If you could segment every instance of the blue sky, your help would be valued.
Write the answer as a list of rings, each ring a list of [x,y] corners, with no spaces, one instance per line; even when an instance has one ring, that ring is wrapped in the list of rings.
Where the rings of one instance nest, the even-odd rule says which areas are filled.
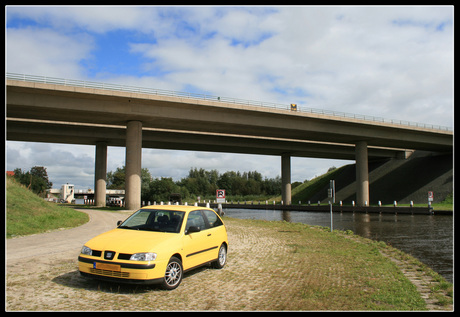
[[[296,103],[302,108],[316,108],[453,127],[453,6],[386,6],[382,7],[336,6],[266,6],[246,7],[224,6],[112,6],[6,6],[6,70],[10,72],[123,84],[172,90],[205,93],[212,95],[289,104]],[[94,147],[7,142],[7,169],[21,168],[28,169],[36,164],[46,166],[52,182],[59,187],[61,183],[72,182],[78,187],[93,187],[94,169]],[[153,150],[143,150],[143,166],[148,168],[154,177],[183,178],[191,167],[225,170],[257,170],[270,178],[280,174],[280,158],[242,155]],[[324,172],[332,165],[338,166],[353,162],[293,158],[293,180],[304,181]],[[109,148],[109,171],[124,164],[124,148]],[[62,172],[69,169],[55,158],[72,157],[75,165],[71,174]]]

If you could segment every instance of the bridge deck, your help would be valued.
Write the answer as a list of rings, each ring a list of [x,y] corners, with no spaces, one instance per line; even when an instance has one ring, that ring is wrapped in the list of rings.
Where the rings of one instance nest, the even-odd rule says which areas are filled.
[[[240,138],[239,143],[248,141],[247,137],[257,138],[263,142],[270,138],[281,140],[291,140],[353,146],[360,141],[366,141],[368,146],[398,149],[416,149],[441,152],[452,151],[453,143],[453,131],[440,130],[418,126],[409,126],[391,123],[305,112],[296,112],[253,105],[232,104],[228,102],[208,100],[199,100],[174,96],[165,96],[105,89],[67,86],[56,84],[21,81],[7,79],[7,119],[40,120],[45,124],[52,122],[66,123],[69,129],[85,129],[89,133],[96,128],[89,125],[99,125],[99,131],[104,127],[108,133],[115,132],[112,126],[125,126],[128,121],[140,121],[144,130],[150,129],[165,130],[176,133],[178,137],[186,137],[178,131],[213,136],[220,134]],[[22,136],[12,133],[7,134],[7,140],[34,138],[34,133],[27,133],[28,129],[23,129]],[[106,134],[100,136],[100,141],[111,140]],[[124,139],[123,131],[118,131],[119,142]],[[340,153],[339,148],[330,151]],[[206,143],[203,139],[197,143]],[[94,142],[94,133],[92,140],[86,142]]]

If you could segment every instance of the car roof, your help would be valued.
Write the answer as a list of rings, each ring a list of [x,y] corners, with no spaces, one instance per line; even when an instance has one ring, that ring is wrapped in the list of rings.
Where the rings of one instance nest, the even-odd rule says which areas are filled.
[[[140,209],[144,209],[164,210],[172,210],[179,211],[188,212],[196,210],[204,210],[202,209],[214,210],[206,207],[195,206],[175,205],[149,205],[151,206],[146,206]]]

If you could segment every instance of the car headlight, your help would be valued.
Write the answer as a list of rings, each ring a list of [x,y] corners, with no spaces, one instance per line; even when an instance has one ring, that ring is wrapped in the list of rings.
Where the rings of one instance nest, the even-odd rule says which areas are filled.
[[[88,247],[84,245],[81,250],[81,253],[87,255],[92,255],[92,249],[91,249]]]
[[[155,253],[135,253],[137,254],[133,254],[130,258],[130,260],[139,261],[152,261],[156,259],[157,254]]]

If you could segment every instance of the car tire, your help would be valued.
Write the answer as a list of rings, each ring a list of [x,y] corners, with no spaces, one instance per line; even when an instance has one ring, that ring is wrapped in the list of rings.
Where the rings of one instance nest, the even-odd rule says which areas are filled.
[[[217,269],[221,269],[225,266],[227,259],[227,249],[225,244],[222,244],[219,249],[218,257],[216,261],[212,262],[212,266]]]
[[[181,260],[176,257],[173,256],[169,261],[166,269],[164,279],[163,277],[162,287],[167,290],[172,290],[178,287],[180,284],[182,280],[183,274],[183,269]]]

